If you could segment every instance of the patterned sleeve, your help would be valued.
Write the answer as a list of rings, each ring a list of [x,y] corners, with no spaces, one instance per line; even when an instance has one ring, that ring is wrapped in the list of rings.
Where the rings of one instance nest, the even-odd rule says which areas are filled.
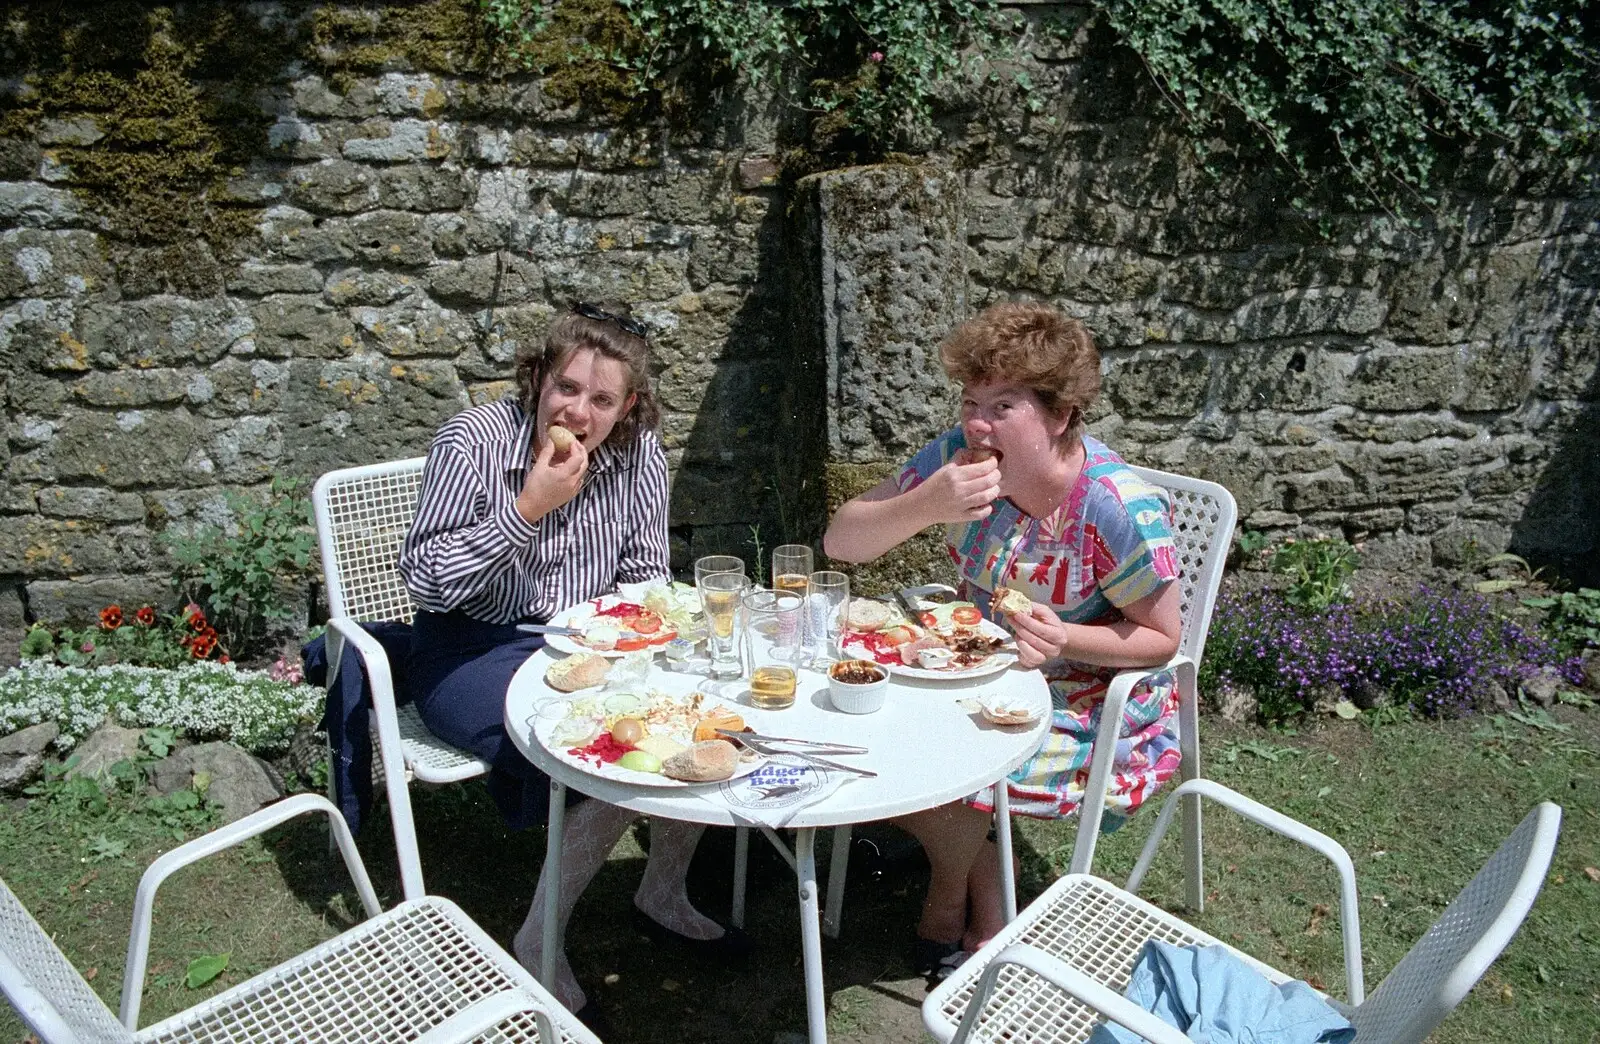
[[[930,477],[952,457],[956,451],[965,447],[964,433],[959,427],[946,432],[919,450],[897,475],[896,483],[902,493],[915,488]]]
[[[1120,608],[1150,596],[1179,577],[1179,567],[1170,524],[1170,507],[1161,491],[1124,469],[1101,480],[1101,496],[1095,498],[1094,537],[1093,554],[1098,558],[1096,572],[1100,589],[1110,603]]]

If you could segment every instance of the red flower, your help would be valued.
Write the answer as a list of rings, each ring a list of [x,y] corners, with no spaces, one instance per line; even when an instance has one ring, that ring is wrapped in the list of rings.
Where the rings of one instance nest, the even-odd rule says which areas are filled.
[[[114,630],[120,627],[123,622],[123,615],[120,606],[110,605],[101,610],[99,614],[100,624],[103,629]]]
[[[190,646],[192,657],[196,659],[206,659],[216,647],[216,641],[214,637],[199,635],[194,638]]]
[[[222,664],[227,664],[231,662],[231,658],[225,653],[218,657],[218,662]]]
[[[217,638],[217,632],[211,626],[207,625],[198,630],[199,637],[210,640],[214,642]]]
[[[183,621],[193,630],[198,632],[204,630],[208,625],[204,612],[198,604],[191,602],[184,607],[183,614]]]
[[[136,623],[146,627],[153,626],[157,620],[157,615],[155,610],[148,605],[137,610],[134,618]]]

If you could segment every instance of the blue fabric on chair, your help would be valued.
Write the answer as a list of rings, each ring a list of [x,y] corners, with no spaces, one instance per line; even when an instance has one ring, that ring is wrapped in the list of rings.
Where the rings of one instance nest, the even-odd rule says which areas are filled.
[[[352,650],[345,651],[335,688],[329,692],[321,727],[327,732],[333,756],[330,773],[336,803],[353,833],[358,830],[372,803],[372,748],[370,726],[371,697],[362,658]],[[367,622],[360,625],[382,645],[395,679],[395,704],[407,703],[410,696],[397,677],[409,658],[412,635],[411,625],[393,622]],[[302,648],[303,674],[307,683],[326,687],[328,667],[325,636],[318,636]]]
[[[1352,1025],[1304,982],[1294,981],[1277,986],[1222,946],[1180,947],[1154,939],[1148,941],[1134,968],[1125,997],[1188,1035],[1193,1041],[1210,1044],[1347,1044],[1356,1038]],[[1139,1044],[1145,1039],[1122,1027],[1108,1022],[1096,1027],[1087,1044]]]

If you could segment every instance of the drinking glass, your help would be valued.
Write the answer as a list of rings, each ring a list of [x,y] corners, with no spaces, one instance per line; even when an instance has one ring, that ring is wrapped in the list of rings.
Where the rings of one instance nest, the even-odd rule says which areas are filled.
[[[707,624],[707,649],[711,659],[710,672],[713,678],[733,678],[743,674],[736,624],[741,599],[749,583],[741,572],[710,572],[699,578],[697,586]]]
[[[697,559],[695,563],[695,581],[697,586],[702,578],[708,574],[718,572],[732,572],[743,576],[747,570],[743,559],[736,556],[726,555],[709,555]]]
[[[802,598],[807,594],[809,574],[814,570],[812,549],[807,545],[787,544],[776,547],[772,554],[772,586],[774,590],[787,590]]]
[[[850,588],[848,576],[841,572],[825,570],[812,572],[809,577],[804,614],[805,642],[812,664],[825,663],[833,659],[838,652],[839,641],[849,608]]]
[[[747,591],[743,598],[746,647],[751,666],[751,703],[762,709],[784,709],[793,706],[796,690],[798,661],[802,659],[802,597],[790,591],[757,589]]]

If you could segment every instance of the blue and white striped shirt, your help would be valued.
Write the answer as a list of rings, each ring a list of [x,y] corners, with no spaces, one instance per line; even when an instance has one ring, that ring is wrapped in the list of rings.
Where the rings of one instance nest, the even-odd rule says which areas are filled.
[[[632,445],[621,449],[605,444],[592,452],[582,488],[572,501],[530,525],[514,507],[531,457],[532,421],[514,400],[504,399],[465,410],[441,427],[429,451],[417,513],[400,557],[400,572],[419,607],[436,613],[459,609],[474,619],[501,625],[521,620],[542,622],[568,606],[615,589],[618,583],[670,578],[667,526],[668,483],[665,453],[656,434],[643,430]]]

